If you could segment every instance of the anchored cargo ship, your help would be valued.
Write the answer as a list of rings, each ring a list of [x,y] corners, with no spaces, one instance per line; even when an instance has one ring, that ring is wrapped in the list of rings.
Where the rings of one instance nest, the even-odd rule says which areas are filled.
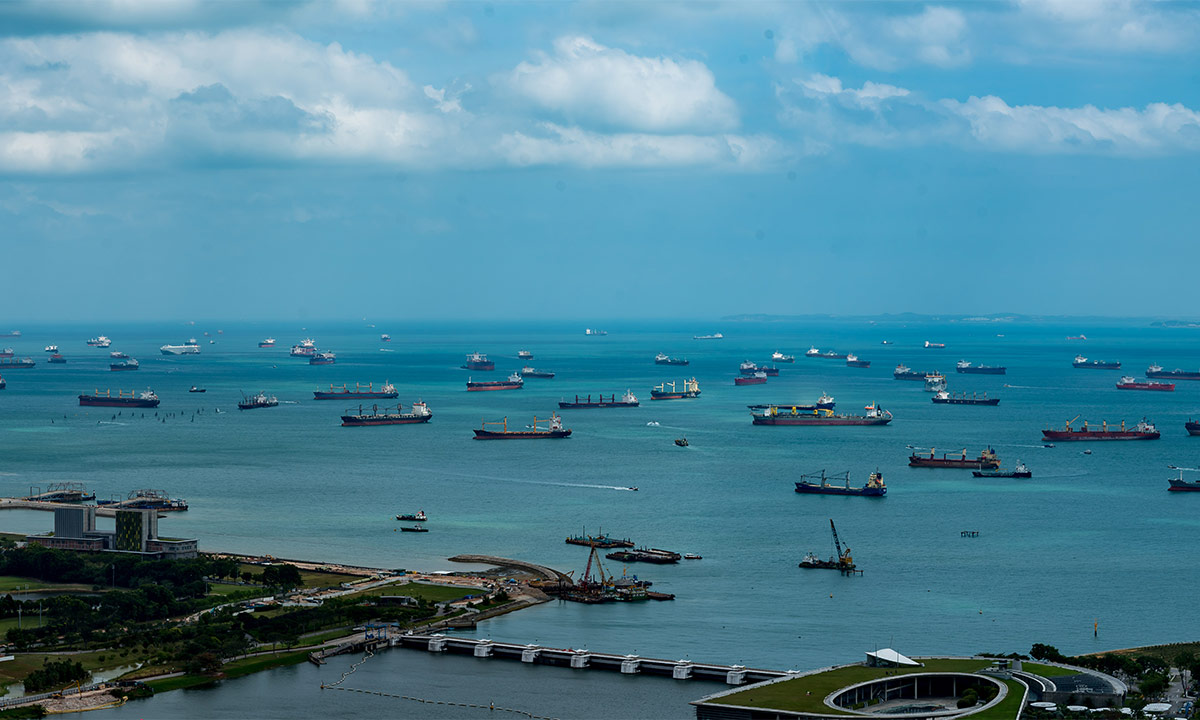
[[[706,335],[699,335],[693,336],[693,340],[708,340],[723,339],[723,334],[718,332],[718,333]]]
[[[152,390],[148,389],[139,393],[132,391],[128,394],[118,391],[118,396],[111,396],[111,391],[107,390],[102,395],[96,389],[92,395],[82,394],[78,396],[79,406],[125,407],[152,408],[159,406],[161,400]]]
[[[85,343],[89,346],[104,348],[111,346],[111,341],[107,336],[100,335],[100,336],[90,339]]]
[[[260,348],[267,348],[274,347],[276,342],[275,338],[269,337],[259,341],[258,346]]]
[[[831,485],[824,471],[819,474],[801,475],[801,481],[795,482],[795,492],[803,494],[818,494],[841,495],[868,496],[881,497],[886,495],[887,489],[885,484],[882,480],[882,475],[878,470],[871,473],[866,484],[860,488],[851,488],[849,478],[849,472],[844,473],[844,486]]]
[[[934,343],[929,341],[925,341],[924,346],[927,349],[943,349],[946,347],[944,343]]]
[[[748,385],[765,384],[767,381],[768,375],[764,372],[759,371],[749,375],[740,375],[734,378],[734,384],[738,386]]]
[[[1055,430],[1047,429],[1042,431],[1045,440],[1075,441],[1086,440],[1143,440],[1158,439],[1160,435],[1155,426],[1144,419],[1131,428],[1127,428],[1123,420],[1119,426],[1110,426],[1104,421],[1100,428],[1090,427],[1085,420],[1081,429],[1075,429],[1070,426],[1077,417],[1067,422],[1063,430]]]
[[[607,400],[601,393],[595,401],[590,394],[582,399],[577,394],[573,401],[559,401],[560,409],[623,407],[636,407],[640,405],[639,400],[631,391],[627,390],[620,400],[616,399],[615,394],[610,395]]]
[[[681,382],[682,387],[677,387],[677,384],[673,381],[669,383],[665,382],[655,387],[651,392],[651,400],[658,400],[689,399],[698,397],[701,393],[695,377]]]
[[[1162,378],[1182,380],[1200,380],[1200,370],[1196,371],[1189,371],[1180,369],[1176,369],[1168,371],[1163,369],[1160,365],[1154,364],[1149,367],[1145,372],[1146,378]]]
[[[400,406],[380,409],[376,404],[368,413],[360,405],[357,414],[352,414],[348,409],[346,415],[341,416],[343,427],[425,423],[431,419],[432,413],[424,402],[418,401],[412,404],[411,413],[402,413]]]
[[[474,431],[476,439],[557,439],[566,438],[571,435],[572,430],[564,428],[560,417],[553,413],[545,428],[540,427],[536,415],[533,424],[524,430],[507,430],[507,417],[500,422],[489,423],[484,421],[481,428]],[[502,427],[498,430],[488,430],[489,425]]]
[[[336,363],[336,355],[332,352],[326,351],[324,352],[317,352],[310,356],[309,361],[309,365],[330,365]]]
[[[555,377],[555,373],[550,371],[541,370],[528,366],[524,366],[520,372],[520,376],[525,377],[547,379],[552,379]]]
[[[1091,360],[1082,355],[1077,355],[1074,359],[1072,364],[1074,368],[1087,369],[1121,369],[1121,361]]]
[[[66,364],[67,360],[64,356],[56,352],[50,356],[47,360],[48,363],[53,364]]]
[[[959,457],[954,457],[948,453],[944,453],[942,457],[936,457],[936,452],[934,448],[930,448],[928,457],[914,453],[909,456],[909,467],[985,469],[995,469],[999,467],[1000,462],[994,451],[989,446],[983,450],[978,458],[968,459],[964,448]]]
[[[1185,468],[1173,466],[1168,466],[1169,468],[1178,470],[1179,474],[1178,478],[1168,478],[1169,486],[1168,491],[1200,491],[1200,481],[1194,481],[1184,480],[1183,473],[1186,470],[1191,470],[1195,472],[1196,468]]]
[[[767,377],[777,377],[779,374],[779,369],[774,366],[758,366],[756,371],[763,372],[769,376]]]
[[[25,358],[0,359],[0,370],[9,369],[25,369],[35,367],[35,361],[27,357]]]
[[[835,406],[835,401],[833,397],[826,394],[823,391],[821,395],[818,399],[815,407],[822,409],[827,409],[832,410]]]
[[[529,360],[533,359],[533,355],[531,351],[525,350],[523,349],[518,351],[518,358],[524,360]]]
[[[110,362],[110,371],[134,371],[139,369],[139,363],[136,359],[130,358],[126,358],[115,362]]]
[[[1194,421],[1189,419],[1185,424],[1185,428],[1190,436],[1195,436],[1200,435],[1200,422]]]
[[[920,381],[924,382],[926,376],[931,374],[927,371],[912,370],[902,363],[897,365],[893,373],[894,380],[907,380]]]
[[[973,405],[980,405],[995,406],[999,404],[999,398],[989,398],[986,393],[981,398],[974,393],[969,396],[964,393],[953,395],[944,390],[937,392],[931,399],[933,403],[938,404]]]
[[[514,372],[509,376],[507,380],[495,381],[474,381],[469,377],[467,385],[467,391],[488,391],[521,389],[523,386],[523,379],[519,374]]]
[[[865,407],[868,412],[864,415],[835,415],[832,410],[821,408],[804,409],[800,406],[781,406],[777,405],[751,406],[752,424],[757,425],[837,426],[885,426],[893,420],[892,414],[873,403]]]
[[[398,393],[394,385],[386,381],[379,390],[375,390],[372,383],[368,384],[367,388],[362,388],[358,382],[354,390],[349,390],[345,384],[336,389],[331,383],[329,391],[314,391],[314,399],[319,400],[346,399],[392,399],[398,397]]]
[[[689,360],[683,358],[671,357],[662,353],[658,353],[655,358],[655,364],[661,365],[685,366],[689,365]]]
[[[976,470],[972,472],[973,477],[1004,478],[1032,478],[1032,473],[1024,463],[1019,461],[1013,470]]]
[[[244,396],[242,401],[238,402],[238,407],[242,410],[272,407],[278,406],[279,402],[277,396],[267,396],[264,392],[260,392],[253,396]]]
[[[1127,390],[1168,391],[1174,391],[1175,387],[1175,383],[1166,383],[1150,381],[1139,381],[1131,376],[1123,376],[1116,384],[1116,389]]]
[[[848,367],[861,368],[870,368],[870,361],[861,360],[855,355],[853,353],[846,355],[846,364]]]
[[[311,357],[317,353],[315,342],[312,338],[305,338],[298,344],[291,347],[289,355],[293,357]]]
[[[772,355],[772,361],[786,363],[794,363],[795,357],[791,355],[784,354],[779,351],[775,351]]]
[[[167,344],[160,347],[160,352],[164,355],[179,355],[200,354],[200,346],[195,338],[191,338],[185,343],[181,345],[175,345]]]
[[[975,374],[1006,375],[1006,367],[1000,366],[976,365],[969,361],[961,360],[956,363],[956,372],[963,374]]]
[[[756,363],[747,360],[742,362],[739,367],[739,374],[747,376],[752,375],[760,370]]]
[[[460,368],[481,371],[492,371],[495,367],[494,362],[489,360],[486,354],[476,352],[466,355],[466,360]]]
[[[938,393],[946,390],[947,384],[945,376],[937,372],[933,372],[926,376],[924,390],[928,392]]]

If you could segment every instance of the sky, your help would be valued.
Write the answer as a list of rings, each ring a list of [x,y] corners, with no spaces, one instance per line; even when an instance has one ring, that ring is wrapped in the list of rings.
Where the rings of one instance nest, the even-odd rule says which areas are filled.
[[[1200,4],[1160,0],[1016,0],[1005,2],[466,2],[108,0],[0,3],[0,285],[8,299],[0,323],[212,319],[475,319],[714,318],[734,314],[1003,313],[1198,317],[1191,295],[1200,255],[1194,212],[1200,167]]]

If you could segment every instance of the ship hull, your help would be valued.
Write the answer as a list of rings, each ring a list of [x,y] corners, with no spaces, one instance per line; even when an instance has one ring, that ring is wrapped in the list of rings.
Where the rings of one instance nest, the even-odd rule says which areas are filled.
[[[27,369],[35,367],[35,362],[31,360],[27,361],[5,362],[0,362],[0,370],[17,369]]]
[[[811,483],[795,482],[795,492],[803,494],[813,494],[859,496],[881,497],[886,495],[886,488],[850,488],[831,486],[824,486]]]
[[[398,397],[398,392],[392,392],[388,393],[380,392],[330,392],[314,391],[314,399],[319,400],[350,399],[394,399]]]
[[[679,392],[663,392],[651,391],[651,400],[667,400],[690,399],[698,397],[699,393]]]
[[[967,405],[977,405],[996,406],[999,402],[999,398],[941,398],[935,397],[931,399],[933,403],[938,404]]]
[[[78,398],[80,406],[87,406],[131,408],[151,408],[158,407],[160,403],[159,399],[149,400],[138,398],[114,398],[108,397],[80,395]]]
[[[965,368],[956,368],[956,372],[962,374],[1002,375],[1006,375],[1006,368],[1002,367],[969,367]]]
[[[1043,430],[1043,435],[1046,440],[1065,441],[1104,441],[1147,440],[1158,439],[1161,434],[1157,431],[1152,432],[1122,431],[1118,430],[1110,431],[1063,431]]]
[[[759,385],[767,383],[767,378],[741,377],[734,378],[734,384],[739,386],[748,385]]]
[[[858,368],[869,368],[871,363],[868,361],[863,361],[847,361],[847,367]]]
[[[689,365],[690,361],[656,360],[655,363],[657,365],[680,366],[685,366]]]
[[[536,372],[532,373],[521,373],[521,376],[527,378],[553,379],[555,377],[555,373],[551,372]]]
[[[1126,384],[1117,384],[1116,388],[1120,390],[1166,391],[1174,391],[1175,387],[1174,383],[1128,383]]]
[[[519,383],[498,382],[496,383],[467,383],[467,391],[472,392],[488,391],[511,390],[519,390],[524,386]]]
[[[1179,491],[1186,492],[1190,491],[1195,492],[1200,491],[1200,482],[1191,482],[1174,479],[1169,479],[1170,484],[1169,491]]]
[[[607,408],[626,407],[640,407],[640,402],[627,402],[618,401],[614,402],[558,402],[559,409]]]
[[[1121,362],[1087,362],[1085,363],[1073,363],[1073,367],[1077,369],[1121,369]]]
[[[416,424],[430,422],[432,414],[420,416],[411,415],[373,416],[342,416],[342,427],[348,427],[409,424]]]
[[[1190,436],[1195,436],[1200,435],[1200,423],[1190,421],[1185,424],[1185,428]]]
[[[570,429],[564,430],[542,431],[491,431],[476,429],[474,431],[476,440],[505,439],[560,439],[569,437],[572,432]]]
[[[910,456],[909,467],[970,469],[981,470],[995,469],[999,467],[999,461],[987,461],[976,458],[972,459],[950,458],[934,458]]]
[[[1148,371],[1144,372],[1147,378],[1158,379],[1193,380],[1200,380],[1200,371]]]
[[[891,418],[843,417],[824,418],[814,417],[800,417],[782,416],[766,417],[754,416],[753,425],[800,426],[879,426],[886,425],[891,422]]]
[[[116,371],[120,372],[127,371],[135,371],[139,369],[139,366],[128,366],[110,365],[110,371]]]
[[[495,368],[494,362],[490,361],[485,362],[468,362],[461,366],[462,369],[482,371],[493,371]]]

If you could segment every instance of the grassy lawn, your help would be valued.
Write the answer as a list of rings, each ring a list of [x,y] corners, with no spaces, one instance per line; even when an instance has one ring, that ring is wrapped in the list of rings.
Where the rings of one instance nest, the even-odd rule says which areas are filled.
[[[312,645],[323,644],[327,642],[353,634],[353,629],[349,626],[344,626],[339,628],[317,633],[313,635],[302,637],[299,641],[304,645]]]
[[[364,576],[308,570],[300,570],[304,588],[316,588],[337,587],[343,583],[368,579]],[[266,566],[243,563],[239,565],[239,573],[249,572],[255,575],[261,574]]]
[[[838,713],[824,704],[825,697],[838,689],[861,682],[883,677],[887,674],[909,674],[917,672],[974,672],[988,666],[990,661],[980,660],[929,659],[924,661],[924,667],[904,668],[880,668],[861,666],[851,666],[744,691],[712,700],[715,703],[806,712]]]
[[[31,671],[41,668],[45,659],[57,660],[64,659],[81,663],[85,669],[92,671],[132,664],[130,659],[121,657],[119,651],[101,650],[67,655],[36,653],[17,653],[12,661],[0,663],[0,684],[22,681]]]
[[[92,586],[88,585],[53,583],[46,582],[32,578],[13,576],[0,576],[0,595],[20,590],[77,590],[92,591]]]
[[[186,688],[209,685],[217,682],[213,678],[206,676],[183,675],[182,676],[151,681],[145,683],[157,693]]]
[[[1060,667],[1025,661],[1022,661],[1022,670],[1045,677],[1049,678],[1072,675],[1078,674],[1079,671]]]
[[[240,677],[264,670],[304,662],[308,655],[307,651],[280,653],[237,660],[226,664],[222,668],[222,673],[229,679]],[[151,681],[146,683],[157,693],[186,688],[209,685],[217,681],[208,675],[184,675],[177,677]]]
[[[994,707],[972,716],[976,720],[1014,720],[1020,715],[1021,703],[1026,688],[1018,681],[996,678],[1008,685],[1008,693],[1004,700]]]
[[[1200,654],[1200,642],[1185,642],[1181,643],[1115,650],[1090,654],[1094,656],[1108,654],[1126,656],[1140,656],[1145,655],[1160,658],[1170,663],[1174,661],[1174,658],[1182,652],[1190,652],[1194,654]]]
[[[429,602],[441,602],[457,600],[469,595],[482,594],[482,590],[471,588],[421,584],[422,583],[405,583],[403,584],[391,584],[383,587],[375,588],[359,593],[355,593],[352,597],[367,597],[384,595],[395,596],[409,596],[424,599]]]

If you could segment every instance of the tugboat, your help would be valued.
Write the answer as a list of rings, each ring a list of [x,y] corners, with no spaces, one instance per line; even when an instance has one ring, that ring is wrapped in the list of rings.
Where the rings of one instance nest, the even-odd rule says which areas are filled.
[[[529,360],[533,359],[533,355],[531,351],[525,350],[523,349],[518,351],[518,358],[522,360]]]
[[[986,392],[982,397],[978,397],[974,392],[969,397],[965,393],[953,395],[943,390],[938,392],[931,399],[934,404],[978,405],[995,406],[999,404],[1000,398],[988,398]]]
[[[882,474],[877,470],[870,474],[867,483],[861,488],[851,488],[848,470],[844,476],[844,486],[831,485],[824,471],[819,474],[809,474],[801,476],[801,481],[795,482],[795,492],[805,494],[849,495],[881,497],[886,495],[887,489],[882,479]]]
[[[398,514],[395,519],[399,521],[427,522],[427,517],[423,510],[419,510],[416,514]]]
[[[761,371],[757,371],[751,375],[740,375],[734,378],[734,384],[737,386],[763,384],[767,382],[768,377],[766,373]]]
[[[685,438],[678,438],[674,440],[674,444],[679,447],[688,447],[690,442]]]
[[[667,383],[665,382],[655,387],[651,392],[651,400],[660,400],[691,399],[697,397],[702,394],[694,377],[688,380],[682,381],[682,388],[678,388],[674,381]]]
[[[689,365],[689,361],[683,358],[671,357],[662,353],[658,353],[655,358],[655,365],[662,365],[685,366]]]
[[[604,408],[613,407],[636,407],[640,405],[638,398],[631,391],[627,390],[620,400],[616,400],[615,393],[606,398],[601,393],[595,401],[590,394],[582,399],[577,394],[572,402],[563,400],[558,403],[560,409]]]
[[[119,390],[117,397],[112,397],[109,389],[102,396],[96,389],[92,395],[82,394],[78,396],[79,406],[87,406],[145,408],[159,407],[160,402],[159,398],[151,389],[138,393],[132,391],[127,395]]]
[[[848,367],[859,368],[870,368],[870,361],[861,360],[855,355],[851,353],[846,356],[846,364]]]
[[[1121,361],[1091,360],[1079,353],[1074,359],[1072,364],[1074,368],[1083,369],[1121,369]]]
[[[925,382],[924,391],[938,393],[946,390],[947,384],[945,376],[936,371],[925,376]]]
[[[1006,375],[1006,367],[1000,366],[976,365],[969,361],[961,360],[956,365],[956,372],[963,374],[975,374]]]
[[[1200,481],[1192,481],[1184,480],[1183,475],[1184,470],[1193,471],[1199,470],[1195,468],[1186,468],[1169,465],[1168,467],[1179,471],[1179,478],[1169,478],[1169,491],[1200,491]]]
[[[106,348],[111,345],[111,341],[107,336],[100,335],[100,336],[90,339],[86,343],[88,346]]]
[[[64,356],[56,352],[50,356],[47,360],[48,363],[53,364],[66,364],[67,360]]]
[[[1190,419],[1185,423],[1185,428],[1190,436],[1195,436],[1200,435],[1200,422],[1194,421]]]
[[[989,469],[999,469],[1000,461],[990,446],[983,450],[978,458],[968,459],[964,448],[961,452],[961,457],[953,457],[946,452],[941,458],[936,457],[934,448],[930,449],[928,457],[919,456],[915,453],[911,454],[909,460],[909,467],[949,468],[976,469],[980,470]]]
[[[1168,391],[1174,391],[1175,387],[1175,383],[1166,383],[1151,381],[1139,381],[1131,376],[1123,376],[1116,384],[1116,389],[1127,390]]]
[[[893,378],[897,380],[902,380],[925,381],[926,376],[930,374],[930,372],[913,370],[902,363],[897,365],[893,373]]]
[[[482,428],[474,431],[476,440],[497,439],[558,439],[570,437],[572,430],[564,428],[560,417],[553,413],[547,428],[539,428],[539,422],[535,415],[533,424],[525,430],[507,430],[507,417],[498,423],[491,423],[483,422]],[[488,430],[488,425],[500,425],[502,430]]]
[[[779,351],[774,351],[771,358],[773,362],[790,363],[794,363],[795,357],[791,355],[784,354]]]
[[[521,389],[523,386],[523,379],[520,374],[514,372],[509,376],[507,380],[495,381],[474,381],[469,377],[467,384],[467,391],[488,391]]]
[[[1063,430],[1053,430],[1047,429],[1042,431],[1044,438],[1049,441],[1113,440],[1148,440],[1160,438],[1160,433],[1153,424],[1147,422],[1144,418],[1131,428],[1127,428],[1123,420],[1119,427],[1111,427],[1104,421],[1100,429],[1090,428],[1085,420],[1081,429],[1071,428],[1071,424],[1078,416],[1067,422]]]
[[[394,409],[388,408],[383,408],[382,413],[377,405],[372,406],[370,413],[365,412],[362,406],[359,406],[357,414],[352,414],[352,410],[346,410],[347,414],[341,417],[343,427],[373,426],[382,425],[409,424],[426,423],[431,419],[432,413],[423,401],[418,401],[412,404],[411,412],[403,413],[398,405]]]
[[[140,366],[138,360],[131,358],[127,358],[116,362],[110,362],[110,371],[134,371],[138,370]]]
[[[972,473],[974,477],[1003,478],[1032,478],[1032,473],[1023,462],[1019,461],[1013,470],[976,470]]]
[[[264,392],[260,392],[253,396],[243,396],[243,400],[238,403],[239,409],[244,410],[278,406],[279,402],[276,396],[267,396]]]
[[[813,553],[808,553],[799,564],[799,568],[812,569],[835,569],[847,575],[857,572],[849,546],[843,550],[832,519],[830,524],[837,555],[827,560],[821,560]]]
[[[520,372],[521,377],[525,377],[547,379],[552,379],[556,376],[554,372],[543,370],[539,370],[529,366],[524,366]]]
[[[259,341],[258,346],[260,348],[266,348],[275,347],[276,339],[272,337],[269,337]]]
[[[362,388],[360,384],[356,382],[355,390],[351,391],[345,384],[336,389],[331,383],[329,391],[314,391],[314,399],[319,400],[346,399],[393,399],[399,396],[394,385],[386,381],[379,390],[374,390],[373,383],[369,383],[367,388]]]
[[[1200,380],[1200,370],[1196,371],[1187,371],[1180,369],[1176,369],[1168,371],[1164,370],[1161,366],[1154,364],[1149,367],[1145,372],[1146,378],[1164,378],[1182,380]]]
[[[491,371],[495,369],[494,362],[489,360],[485,354],[477,352],[466,355],[466,362],[460,367],[464,369],[482,371]]]
[[[865,407],[868,412],[864,415],[835,415],[832,410],[812,407],[804,409],[800,406],[761,405],[751,406],[752,424],[757,425],[826,426],[883,426],[891,422],[893,418],[892,414],[873,403]]]
[[[309,361],[309,365],[331,365],[336,363],[336,355],[332,352],[324,351],[326,352],[317,352],[310,356]]]

